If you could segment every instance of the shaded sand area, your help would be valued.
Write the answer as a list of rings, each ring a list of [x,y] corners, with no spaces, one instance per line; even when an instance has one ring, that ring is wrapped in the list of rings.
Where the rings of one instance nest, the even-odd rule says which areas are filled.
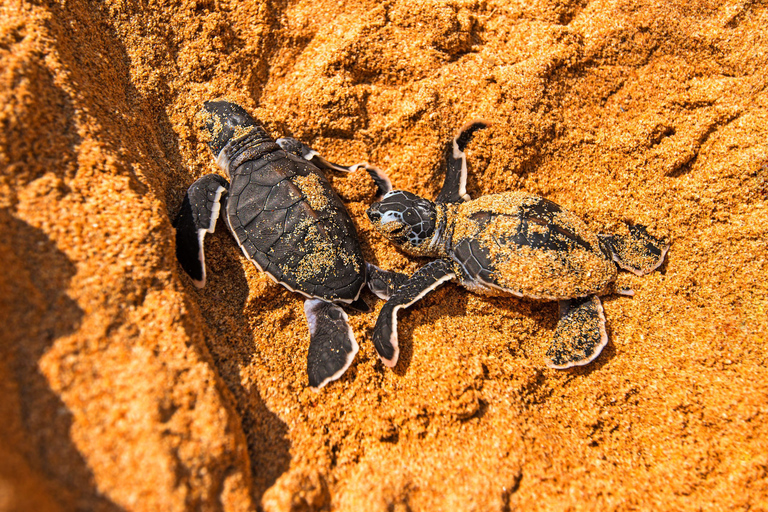
[[[758,1],[347,1],[107,1],[1,2],[0,25],[0,511],[239,510],[429,511],[436,510],[768,510],[768,279],[768,8]],[[245,260],[223,226],[207,239],[208,285],[199,292],[175,262],[172,220],[191,181],[216,169],[193,118],[203,100],[223,96],[241,103],[274,134],[299,136],[333,160],[351,164],[365,159],[386,169],[397,187],[433,198],[442,183],[441,147],[464,122],[480,116],[493,123],[470,144],[468,191],[472,196],[515,189],[542,195],[580,214],[595,231],[621,231],[624,221],[641,223],[674,241],[665,266],[643,279],[623,272],[618,284],[635,289],[635,297],[605,298],[610,343],[600,357],[587,367],[562,372],[545,368],[543,358],[556,324],[557,304],[477,296],[449,284],[400,316],[401,361],[393,371],[382,366],[369,340],[376,313],[349,314],[361,350],[347,374],[317,394],[308,389],[305,367],[308,335],[301,298],[272,283]],[[426,262],[402,255],[373,231],[364,214],[376,188],[363,173],[330,178],[354,218],[367,258],[384,267],[411,272]]]

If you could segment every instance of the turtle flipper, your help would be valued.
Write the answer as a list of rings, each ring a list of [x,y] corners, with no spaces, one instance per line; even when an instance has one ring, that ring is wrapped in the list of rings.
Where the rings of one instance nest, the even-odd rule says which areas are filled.
[[[641,225],[630,225],[628,235],[599,235],[612,254],[612,258],[622,269],[630,271],[639,276],[646,275],[660,266],[663,262],[670,245],[668,241],[654,236],[648,233],[646,227]]]
[[[552,368],[564,369],[574,366],[586,365],[598,356],[607,343],[608,337],[605,327],[605,318],[601,301],[596,295],[590,297],[560,301],[560,318],[554,334],[552,343],[546,354],[547,358],[547,365]]]
[[[454,139],[446,145],[445,153],[446,169],[445,181],[442,188],[435,201],[438,203],[454,203],[471,200],[466,191],[467,164],[464,150],[471,140],[476,131],[488,127],[489,123],[483,120],[476,120],[468,123],[462,127]]]
[[[295,138],[287,137],[276,139],[276,143],[285,151],[305,159],[320,169],[329,170],[333,170],[341,172],[353,172],[362,167],[371,177],[374,181],[377,187],[377,194],[379,198],[392,190],[392,185],[387,175],[380,169],[367,163],[361,163],[350,166],[345,166],[333,163],[325,159],[317,152]]]
[[[373,343],[383,363],[390,368],[395,366],[399,356],[399,351],[397,335],[397,313],[399,309],[408,307],[444,283],[456,277],[455,273],[450,262],[446,260],[435,260],[416,271],[407,281],[400,286],[382,307],[373,331]]]
[[[197,287],[201,288],[205,285],[206,275],[204,252],[204,238],[206,233],[213,233],[222,208],[226,203],[226,195],[229,185],[224,178],[216,174],[209,174],[200,178],[190,186],[183,200],[181,209],[174,223],[176,230],[176,256],[182,267],[190,276]]]
[[[367,283],[369,288],[376,296],[385,301],[389,299],[398,288],[408,280],[408,276],[402,273],[393,271],[386,271],[370,263],[366,263],[367,273]]]
[[[351,364],[359,348],[352,331],[348,324],[348,318],[344,311],[337,305],[318,299],[307,299],[304,304],[305,313],[310,331],[310,342],[307,359],[307,369],[310,386],[317,390],[342,376]]]
[[[359,312],[366,313],[371,311],[370,307],[367,303],[362,297],[359,297],[345,306],[349,307],[348,308]]]

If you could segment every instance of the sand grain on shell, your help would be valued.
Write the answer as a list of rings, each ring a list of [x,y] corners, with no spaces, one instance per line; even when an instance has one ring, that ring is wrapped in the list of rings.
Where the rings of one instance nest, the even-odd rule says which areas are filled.
[[[768,510],[768,363],[765,346],[768,335],[768,166],[768,8],[760,2],[657,1],[621,2],[334,1],[151,3],[69,1],[37,4],[6,0],[0,20],[0,296],[0,509],[19,510],[472,510]],[[621,233],[625,222],[647,225],[653,234],[674,239],[666,264],[644,278],[620,272],[618,286],[635,290],[635,296],[604,300],[610,342],[598,360],[578,370],[552,371],[543,364],[558,314],[556,303],[476,296],[449,283],[400,315],[401,361],[393,371],[382,367],[369,340],[376,313],[348,315],[361,351],[346,376],[317,394],[308,389],[305,370],[308,336],[301,300],[249,265],[223,226],[207,239],[208,285],[199,292],[176,264],[171,223],[188,185],[216,167],[194,118],[204,101],[222,96],[242,104],[272,134],[298,137],[332,161],[367,161],[386,169],[396,186],[431,198],[441,189],[443,146],[464,123],[476,117],[492,121],[469,145],[468,192],[473,196],[515,190],[547,197],[578,215],[595,232]],[[364,213],[376,193],[372,181],[352,175],[330,178],[351,212],[369,261],[411,273],[426,260],[403,256],[370,227]]]
[[[292,178],[292,182],[300,189],[313,211],[322,211],[328,208],[329,203],[329,199],[326,193],[326,189],[318,176],[312,173],[305,176],[298,175]]]
[[[527,224],[527,236],[532,236],[538,231],[543,237],[549,230],[556,236],[558,231],[571,240],[583,240],[594,249],[588,250],[574,243],[569,251],[537,248],[518,244],[510,238],[520,231],[521,208],[538,200],[520,191],[502,194],[490,194],[462,204],[450,210],[447,231],[451,233],[452,245],[457,246],[464,239],[479,240],[493,263],[492,275],[495,284],[515,294],[531,298],[555,300],[603,292],[608,284],[616,277],[616,266],[601,252],[597,235],[587,227],[581,219],[568,210],[562,210],[553,214],[552,222],[542,224],[529,220]]]

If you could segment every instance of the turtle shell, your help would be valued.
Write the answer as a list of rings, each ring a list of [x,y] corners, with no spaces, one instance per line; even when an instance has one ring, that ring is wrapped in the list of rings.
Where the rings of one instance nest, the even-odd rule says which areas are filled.
[[[461,267],[461,275],[468,275],[465,284],[490,293],[502,291],[516,295],[542,299],[564,299],[584,296],[600,292],[617,276],[617,268],[603,248],[598,238],[578,216],[547,199],[519,192],[509,192],[484,196],[457,206],[453,218],[448,244],[448,252]]]
[[[231,230],[245,254],[262,270],[291,290],[326,300],[349,302],[356,299],[365,281],[365,268],[361,248],[350,216],[324,176],[314,165],[301,158],[285,152],[270,139],[259,144],[249,143],[250,151],[246,158],[237,154],[229,155],[231,181],[227,206],[227,219]]]

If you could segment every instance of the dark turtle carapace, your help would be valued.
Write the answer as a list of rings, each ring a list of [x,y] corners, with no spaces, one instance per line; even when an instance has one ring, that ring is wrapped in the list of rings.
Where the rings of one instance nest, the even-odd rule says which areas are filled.
[[[310,332],[307,366],[310,386],[317,389],[338,378],[347,370],[359,348],[342,306],[367,312],[369,306],[359,297],[368,277],[377,290],[390,290],[401,278],[366,264],[350,216],[319,168],[351,171],[362,165],[379,184],[377,169],[363,164],[346,168],[330,163],[299,141],[289,138],[273,140],[241,106],[225,101],[208,101],[200,113],[206,126],[209,147],[229,181],[216,174],[208,174],[197,180],[188,190],[176,221],[176,251],[179,262],[198,287],[204,287],[206,276],[203,242],[205,235],[214,231],[218,217],[222,217],[246,257],[279,284],[306,297],[305,310]]]
[[[521,192],[486,195],[472,201],[466,193],[466,159],[464,151],[474,132],[488,125],[479,121],[466,125],[446,148],[446,175],[444,184],[434,203],[402,190],[390,191],[368,209],[368,216],[375,227],[405,252],[413,255],[439,258],[422,267],[391,295],[380,312],[373,334],[374,344],[383,363],[391,367],[396,364],[399,353],[397,335],[397,311],[411,305],[442,284],[453,279],[471,291],[491,295],[505,295],[559,301],[560,316],[551,345],[547,352],[548,366],[560,369],[587,364],[598,356],[608,340],[602,304],[598,296],[610,292],[619,267],[643,276],[663,263],[669,244],[651,235],[640,225],[630,226],[627,235],[597,235],[575,214],[544,198]]]

